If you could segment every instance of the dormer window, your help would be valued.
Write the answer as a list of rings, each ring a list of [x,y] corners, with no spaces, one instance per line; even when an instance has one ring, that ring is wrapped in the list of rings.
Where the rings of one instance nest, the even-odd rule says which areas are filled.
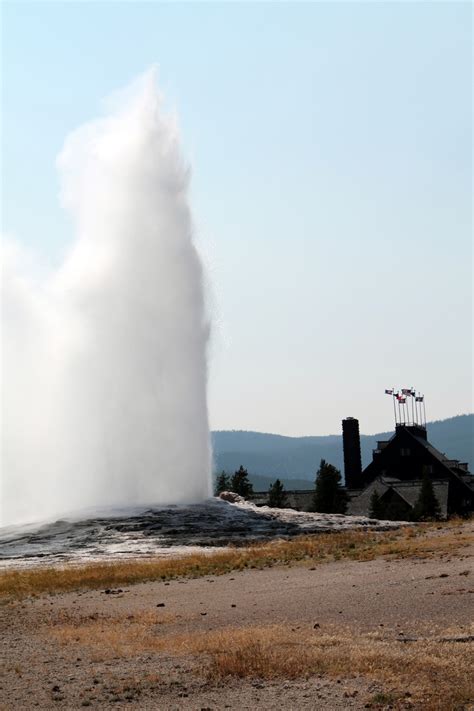
[[[401,448],[400,451],[400,455],[403,457],[407,457],[411,455],[411,451],[410,448]]]

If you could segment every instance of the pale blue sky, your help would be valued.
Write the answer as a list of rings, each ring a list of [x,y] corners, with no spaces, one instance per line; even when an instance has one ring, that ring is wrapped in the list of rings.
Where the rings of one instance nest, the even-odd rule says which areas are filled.
[[[425,392],[429,420],[472,411],[472,272],[471,55],[472,32],[471,3],[189,3],[31,3],[16,1],[2,4],[3,56],[3,189],[2,193],[3,229],[56,263],[73,233],[59,206],[55,158],[67,133],[100,112],[102,99],[153,64],[159,64],[161,86],[169,106],[178,110],[185,152],[193,167],[192,197],[199,243],[209,267],[214,333],[211,349],[209,401],[212,427],[304,434],[338,433],[342,416],[358,416],[364,433],[391,428],[391,403],[383,394],[384,387],[413,385]]]

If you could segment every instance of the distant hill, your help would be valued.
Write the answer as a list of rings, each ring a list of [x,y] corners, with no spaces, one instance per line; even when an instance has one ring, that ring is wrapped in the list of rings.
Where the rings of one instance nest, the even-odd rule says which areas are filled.
[[[306,482],[314,482],[315,473],[322,457],[343,471],[342,435],[291,437],[247,431],[217,431],[212,433],[212,439],[214,454],[214,471],[234,472],[241,464],[248,470],[255,487],[266,489],[271,481],[278,477],[283,480],[287,487],[304,488]],[[472,471],[474,460],[474,413],[428,423],[428,439],[436,448],[453,458],[468,462]],[[363,467],[370,463],[377,440],[389,439],[394,432],[385,432],[372,435],[361,435],[361,446]]]

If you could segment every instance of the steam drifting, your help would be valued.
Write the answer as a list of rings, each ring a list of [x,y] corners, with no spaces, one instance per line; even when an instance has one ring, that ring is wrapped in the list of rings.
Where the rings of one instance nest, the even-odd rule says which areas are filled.
[[[72,213],[78,234],[60,269],[44,278],[34,280],[25,255],[13,243],[3,243],[2,313],[3,324],[1,482],[0,525],[36,520],[87,507],[198,502],[210,494],[210,452],[206,394],[206,349],[208,330],[204,304],[202,268],[192,240],[192,227],[187,195],[188,173],[182,160],[175,120],[164,115],[153,69],[127,89],[113,113],[80,128],[68,137],[58,160],[64,206]]]

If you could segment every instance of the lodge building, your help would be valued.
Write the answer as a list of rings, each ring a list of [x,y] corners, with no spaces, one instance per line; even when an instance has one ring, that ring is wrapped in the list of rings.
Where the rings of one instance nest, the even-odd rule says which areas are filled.
[[[349,498],[347,515],[370,515],[371,501],[374,489],[379,496],[383,510],[392,513],[389,517],[401,520],[409,519],[420,493],[423,476],[428,476],[432,483],[434,492],[439,504],[441,517],[446,518],[453,515],[468,515],[474,511],[474,477],[469,471],[468,463],[449,458],[428,442],[426,422],[395,422],[395,432],[389,440],[377,442],[372,460],[364,470],[362,466],[359,425],[357,418],[349,417],[342,421],[345,486]],[[314,490],[286,491],[288,507],[301,511],[308,511],[312,509]],[[257,492],[249,498],[257,505],[267,505],[268,492]]]
[[[474,510],[474,478],[469,471],[468,464],[455,459],[450,459],[428,442],[426,424],[410,423],[397,423],[394,434],[388,441],[379,441],[373,452],[372,462],[363,470],[361,465],[359,423],[355,418],[346,418],[343,422],[343,437],[345,484],[350,498],[347,514],[368,516],[372,494],[376,489],[385,507],[392,505],[408,516],[418,498],[423,476],[428,475],[432,482],[434,491],[440,507],[442,518],[455,514],[466,515]]]

